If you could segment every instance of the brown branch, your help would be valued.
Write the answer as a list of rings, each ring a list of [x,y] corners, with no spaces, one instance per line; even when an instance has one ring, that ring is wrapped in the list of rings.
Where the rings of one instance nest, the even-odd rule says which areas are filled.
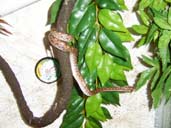
[[[0,70],[1,68],[3,74],[13,93],[15,98],[22,117],[27,124],[36,127],[43,127],[50,124],[60,116],[60,115],[66,107],[70,96],[73,84],[73,80],[71,71],[70,66],[69,58],[68,54],[55,49],[53,49],[54,54],[56,58],[58,58],[60,64],[62,77],[60,81],[58,83],[58,91],[54,101],[50,109],[41,117],[34,117],[33,113],[32,112],[28,106],[24,96],[20,87],[20,85],[14,73],[7,62],[0,56]],[[68,21],[73,6],[75,2],[75,0],[64,0],[63,4],[58,17],[57,23],[57,27],[58,31],[65,32],[66,32],[67,21]],[[6,23],[1,20],[0,22]]]

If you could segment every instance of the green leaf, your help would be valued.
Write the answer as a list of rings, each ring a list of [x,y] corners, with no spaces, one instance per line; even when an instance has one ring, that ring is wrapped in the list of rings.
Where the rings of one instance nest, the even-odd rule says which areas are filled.
[[[117,5],[119,4],[112,0],[95,0],[99,7],[102,8],[116,10],[121,10],[121,8]]]
[[[121,65],[125,66],[129,68],[132,68],[130,57],[128,50],[123,46],[121,41],[116,34],[111,31],[108,30],[103,28],[100,32],[99,39],[101,45],[104,50],[112,55],[113,59],[114,62]]]
[[[116,0],[118,4],[119,7],[124,10],[128,10],[125,4],[124,0]]]
[[[70,122],[64,121],[64,123],[59,127],[62,128],[80,128],[81,127],[84,120],[84,116],[77,114],[76,114],[72,116],[76,116],[74,120],[74,117],[73,120]]]
[[[159,64],[158,59],[154,58],[150,58],[144,55],[142,55],[142,60],[147,64],[150,66],[155,67],[157,66],[158,68]]]
[[[147,81],[151,79],[154,74],[155,70],[155,68],[150,68],[152,69],[148,69],[144,71],[140,74],[140,77],[137,82],[136,86],[136,90],[139,90],[142,86],[146,84]]]
[[[91,4],[91,6],[90,4],[82,17],[79,22],[76,28],[75,27],[75,31],[76,35],[78,35],[87,28],[89,27],[93,27],[95,23],[96,17],[96,8],[94,4]]]
[[[170,74],[166,81],[164,91],[165,97],[167,102],[171,96],[171,74]]]
[[[94,95],[90,97],[88,97],[85,104],[86,114],[87,117],[91,116],[93,113],[97,111],[97,110],[100,106],[102,102],[102,98],[100,94],[95,94],[97,95]]]
[[[160,38],[159,39],[158,43],[159,53],[162,60],[162,70],[164,71],[166,69],[168,62],[171,62],[167,60],[169,59],[167,58],[170,58],[169,54],[170,54],[168,50],[169,43],[171,38],[171,31],[169,31],[165,30],[165,32],[164,30]]]
[[[110,78],[114,80],[122,80],[126,81],[126,78],[124,72],[124,67],[115,63],[114,62],[111,66],[111,71]]]
[[[111,57],[107,54],[106,54],[102,56],[101,61],[98,66],[97,69],[97,73],[99,77],[102,84],[103,84],[109,80],[111,71],[112,71],[112,64],[113,62]]]
[[[106,29],[120,32],[128,32],[128,31],[123,24],[123,22],[120,15],[119,14],[119,13],[112,11],[108,9],[101,9],[99,12],[99,13],[98,17],[100,22]]]
[[[160,11],[161,10],[165,9],[167,5],[165,1],[166,0],[153,0],[152,8],[153,8]]]
[[[159,82],[157,83],[156,87],[152,92],[153,104],[154,108],[157,108],[161,101],[163,94],[163,87],[164,83],[171,71],[171,66],[167,67],[167,68],[164,72],[160,78]]]
[[[91,118],[89,117],[86,122],[85,124],[85,128],[102,128],[102,127],[101,123],[93,118]]]
[[[171,0],[164,0],[167,2],[171,3]]]
[[[78,34],[77,32],[77,28],[79,24],[84,16],[86,12],[90,6],[89,4],[90,4],[92,0],[77,0],[77,1],[71,14],[68,24],[68,30],[70,34],[75,36],[75,37],[79,36],[76,34]],[[90,19],[89,21],[91,21]]]
[[[101,94],[103,99],[103,103],[106,104],[120,105],[119,100],[119,93],[117,92],[104,92],[102,93]],[[112,86],[111,85],[111,87],[112,87]]]
[[[107,119],[102,108],[100,107],[96,109],[96,111],[91,114],[91,118],[92,117],[100,121],[106,121]]]
[[[56,22],[54,21],[56,21],[59,10],[60,6],[62,2],[62,0],[56,0],[52,5],[50,11],[50,18],[48,22],[48,24],[52,24]]]
[[[88,66],[90,73],[91,73],[95,70],[96,70],[97,67],[101,60],[102,54],[102,50],[99,44],[97,43],[93,43],[95,44],[90,45],[87,50],[86,52],[85,59],[86,63]]]
[[[154,21],[160,28],[168,30],[171,30],[171,25],[169,24],[168,24],[167,20],[165,20],[159,17],[154,17]]]
[[[134,39],[129,32],[114,32],[121,40],[123,42],[129,42],[134,40]]]
[[[112,117],[107,108],[103,107],[102,106],[103,113],[104,113],[106,118],[108,119],[112,119]]]
[[[149,26],[150,24],[150,18],[149,17],[144,10],[139,10],[138,13],[139,17],[140,15],[141,21],[145,24],[143,25]]]
[[[147,27],[144,25],[133,25],[132,28],[137,34],[141,34],[142,35],[147,33],[148,31],[148,27]]]
[[[61,128],[70,128],[81,127],[82,123],[83,123],[84,117],[82,113],[84,105],[84,101],[83,100],[78,94],[74,88],[72,91],[72,93],[71,98],[69,104],[67,108],[67,112],[66,113],[64,116],[63,121],[60,127]]]
[[[150,43],[154,38],[155,34],[155,33],[158,29],[157,25],[153,24],[150,26],[148,33],[147,34],[147,35],[145,43],[146,44]]]
[[[127,58],[127,60],[122,59],[114,56],[112,56],[112,58],[113,62],[124,67],[124,70],[128,70],[132,69],[131,59],[130,56]],[[128,56],[129,54],[129,52],[127,51]]]
[[[90,27],[88,28],[80,34],[78,41],[78,47],[79,51],[78,60],[78,64],[79,66],[84,63],[84,57],[88,46],[92,44],[96,41],[98,28],[94,27]]]
[[[154,0],[141,0],[139,4],[139,10],[142,10],[150,5],[153,1]]]
[[[95,88],[94,84],[97,78],[97,73],[95,69],[91,74],[90,74],[89,70],[85,62],[81,65],[81,66],[80,70],[83,77],[87,84],[87,87],[88,85],[90,89],[95,89]]]
[[[146,37],[145,36],[141,37],[141,38],[137,43],[136,47],[140,47],[145,44],[146,40]]]
[[[154,90],[157,84],[157,83],[160,78],[160,70],[158,69],[157,68],[156,72],[155,72],[151,82],[151,90]]]
[[[171,26],[171,8],[170,6],[168,13],[168,22]]]
[[[108,52],[114,56],[115,56],[125,59],[125,54],[124,56],[123,50],[125,50],[125,48],[122,44],[121,40],[119,39],[117,35],[110,31],[106,29],[101,29],[100,33],[99,38],[100,43],[103,49]]]

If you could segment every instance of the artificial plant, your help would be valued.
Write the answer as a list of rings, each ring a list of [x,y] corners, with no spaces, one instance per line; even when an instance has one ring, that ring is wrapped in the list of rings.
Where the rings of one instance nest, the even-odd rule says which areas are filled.
[[[167,104],[167,102],[171,95],[171,10],[170,3],[171,5],[171,0],[140,0],[137,4],[135,11],[136,11],[138,16],[140,19],[140,24],[136,25],[133,25],[132,28],[136,34],[141,35],[141,39],[137,42],[137,47],[141,47],[143,45],[149,45],[152,56],[149,56],[143,55],[141,59],[149,68],[141,73],[139,79],[137,83],[136,89],[138,90],[148,82],[153,102],[153,107],[156,108],[158,107],[163,99],[165,99]]]
[[[68,33],[72,35],[76,39],[74,46],[78,48],[79,53],[78,58],[78,64],[81,72],[88,85],[92,89],[105,86],[123,86],[127,85],[127,81],[124,72],[132,69],[130,55],[127,49],[123,44],[123,42],[128,42],[133,40],[132,36],[124,25],[121,16],[119,12],[128,9],[125,5],[124,0],[118,0],[114,1],[108,0],[103,1],[101,0],[77,0],[71,14],[70,18],[68,22]],[[100,93],[96,95],[89,97],[84,96],[83,94],[74,87],[72,93],[70,101],[68,105],[66,114],[65,114],[61,128],[76,128],[80,127],[91,128],[100,128],[103,126],[100,123],[112,118],[109,112],[102,104],[108,104],[119,105],[119,93],[115,92]],[[59,9],[62,1],[60,0],[56,0],[53,4],[51,10],[51,17],[48,23],[55,23]]]

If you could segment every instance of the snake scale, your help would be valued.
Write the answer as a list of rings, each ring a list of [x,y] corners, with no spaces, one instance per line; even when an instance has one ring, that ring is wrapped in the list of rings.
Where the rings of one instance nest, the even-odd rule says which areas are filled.
[[[73,39],[73,37],[71,35],[55,31],[51,31],[48,36],[49,42],[50,40],[51,45],[60,50],[64,52],[68,52],[69,54],[70,63],[73,77],[74,77],[78,84],[81,90],[85,95],[90,96],[94,95],[101,92],[115,91],[120,92],[132,92],[134,89],[134,87],[130,86],[118,87],[120,86],[112,87],[108,87],[98,88],[94,90],[90,90],[87,85],[78,68],[77,61],[77,49],[67,44],[67,42],[71,42]]]

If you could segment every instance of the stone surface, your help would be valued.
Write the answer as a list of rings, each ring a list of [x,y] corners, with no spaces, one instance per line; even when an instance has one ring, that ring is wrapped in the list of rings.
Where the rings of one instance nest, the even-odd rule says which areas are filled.
[[[49,26],[46,25],[47,19],[47,13],[49,8],[53,1],[54,0],[43,0],[9,15],[3,18],[10,23],[13,27],[8,27],[10,31],[14,34],[8,37],[0,35],[0,55],[3,56],[10,65],[15,72],[16,75],[21,84],[21,87],[25,96],[29,106],[36,116],[41,116],[50,106],[53,101],[56,91],[56,86],[53,84],[48,85],[41,82],[36,78],[34,72],[34,68],[38,60],[42,58],[50,55],[50,53],[46,51],[43,42],[45,32],[49,31]],[[147,96],[146,87],[143,87],[140,91],[129,94],[121,94],[121,106],[106,106],[110,111],[112,115],[113,119],[112,119],[102,124],[104,128],[154,128],[155,116],[154,110],[149,111],[148,104],[148,100]],[[0,127],[11,128],[30,128],[23,121],[18,110],[14,97],[1,72],[0,73]],[[128,80],[129,85],[134,85],[136,78],[138,73],[145,69],[140,63],[138,59],[142,54],[148,53],[148,47],[146,46],[137,49],[133,47],[135,42],[130,43],[125,44],[129,49],[131,55],[132,61],[134,68],[132,71],[126,73]],[[122,14],[124,21],[128,27],[135,23],[138,23],[135,15],[132,11],[133,6],[136,1],[134,0],[126,0],[127,5],[129,10]],[[62,114],[61,117],[52,124],[45,128],[58,128],[61,124]],[[137,39],[139,37],[134,37]]]

